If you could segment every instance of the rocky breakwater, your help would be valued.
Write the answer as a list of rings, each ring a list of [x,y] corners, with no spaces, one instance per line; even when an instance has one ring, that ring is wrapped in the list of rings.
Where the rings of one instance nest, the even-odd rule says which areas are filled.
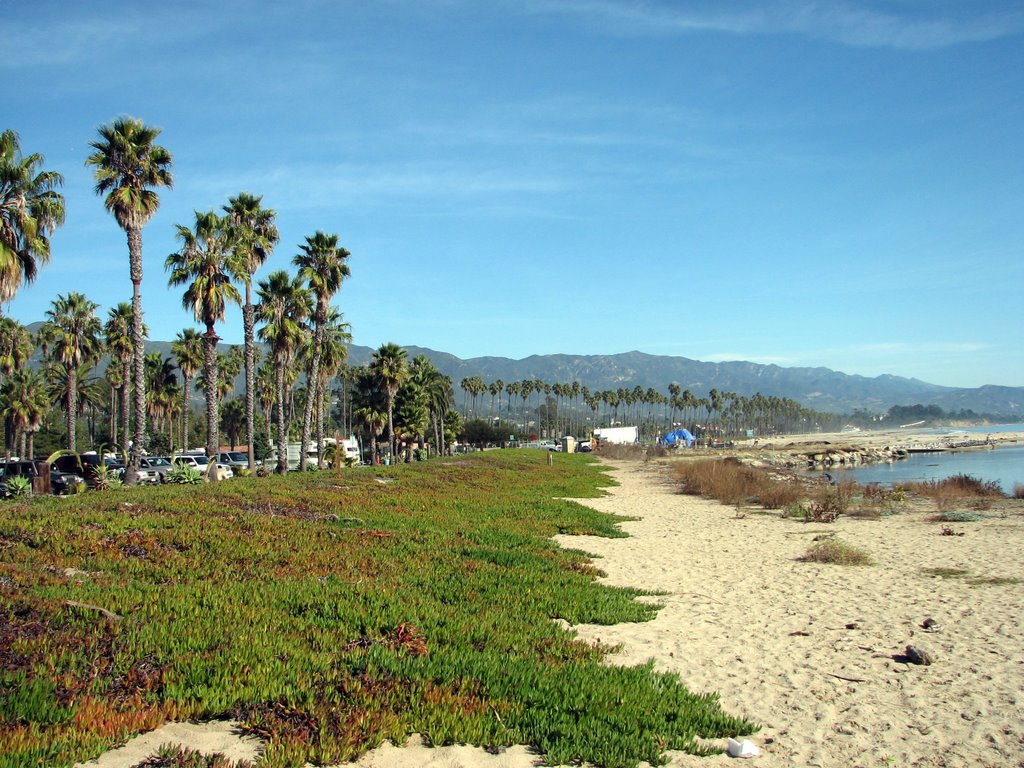
[[[822,444],[791,444],[781,448],[766,447],[773,450],[768,454],[762,450],[754,459],[747,462],[753,465],[783,467],[790,469],[808,469],[825,470],[829,468],[852,467],[875,463],[885,462],[889,463],[907,458],[910,452],[906,447],[900,446],[871,447],[865,446]]]
[[[862,447],[816,447],[793,454],[798,461],[802,459],[803,464],[809,468],[818,469],[826,469],[832,467],[851,467],[883,462],[891,462],[907,458],[909,452],[907,448],[886,446],[882,448]]]

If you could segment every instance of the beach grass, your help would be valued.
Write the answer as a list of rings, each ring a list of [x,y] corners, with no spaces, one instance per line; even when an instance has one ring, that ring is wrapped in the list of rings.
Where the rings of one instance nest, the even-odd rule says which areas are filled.
[[[874,561],[868,553],[862,549],[849,544],[836,538],[828,538],[812,545],[804,555],[799,558],[802,562],[808,562],[854,566],[865,566],[874,565]]]
[[[431,744],[466,743],[493,748],[515,744],[532,744],[547,762],[624,766],[663,762],[666,749],[707,752],[695,739],[750,733],[756,725],[723,713],[714,694],[693,694],[674,676],[655,672],[650,665],[624,669],[602,663],[609,648],[580,641],[555,622],[602,624],[651,620],[658,608],[637,600],[642,591],[601,586],[585,553],[559,548],[550,537],[559,533],[622,537],[616,518],[562,499],[599,496],[611,480],[586,456],[557,455],[522,449],[396,466],[240,479],[209,485],[142,488],[5,503],[0,516],[0,768],[29,765],[69,766],[168,720],[235,718],[267,742],[260,764],[269,768],[347,762],[387,739],[400,744],[417,732]]]

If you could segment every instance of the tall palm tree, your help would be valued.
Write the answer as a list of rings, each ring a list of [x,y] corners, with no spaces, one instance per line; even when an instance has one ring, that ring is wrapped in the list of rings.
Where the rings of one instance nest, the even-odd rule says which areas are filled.
[[[228,205],[223,208],[226,215],[230,247],[236,258],[232,260],[232,278],[244,286],[243,316],[245,353],[245,408],[249,471],[255,470],[254,440],[255,406],[255,378],[256,362],[254,332],[254,314],[252,300],[252,277],[266,260],[279,240],[279,234],[275,224],[276,212],[261,206],[262,197],[243,192],[229,200]]]
[[[338,244],[339,237],[335,234],[328,235],[318,230],[312,237],[307,237],[305,244],[300,245],[300,253],[293,258],[293,263],[298,269],[299,277],[305,281],[316,302],[313,320],[313,350],[308,386],[310,393],[305,404],[301,437],[300,470],[306,470],[306,457],[311,429],[313,409],[316,400],[315,387],[318,382],[324,331],[331,299],[340,288],[343,280],[351,274],[347,263],[350,253]]]
[[[155,189],[173,186],[172,154],[155,142],[161,131],[133,118],[121,117],[98,129],[99,139],[90,143],[94,151],[86,160],[86,165],[93,167],[96,193],[105,196],[104,205],[127,235],[130,264],[130,275],[133,286],[132,309],[133,380],[135,385],[134,412],[134,434],[125,479],[128,484],[135,483],[146,438],[146,401],[144,387],[145,337],[141,296],[142,268],[142,229],[159,208],[159,197]]]
[[[0,304],[10,302],[23,282],[30,283],[35,279],[39,266],[48,262],[50,257],[49,235],[65,222],[64,197],[55,190],[63,184],[63,176],[56,172],[42,170],[43,156],[38,153],[22,156],[18,135],[13,130],[5,130],[0,135]]]
[[[214,325],[225,318],[227,302],[241,303],[241,295],[232,283],[224,222],[213,210],[204,213],[196,212],[194,227],[190,229],[183,225],[176,226],[176,235],[181,244],[180,251],[170,254],[165,261],[165,268],[171,272],[168,283],[173,286],[187,286],[182,299],[183,307],[192,310],[196,321],[205,324],[204,345],[204,375],[206,386],[207,455],[212,459],[216,457],[219,448],[218,387],[218,363],[216,347],[219,340]],[[216,478],[216,461],[210,461],[210,479]]]
[[[202,337],[194,328],[186,328],[177,334],[175,341],[171,342],[170,349],[182,374],[183,381],[182,396],[182,449],[188,451],[189,418],[191,412],[190,401],[191,385],[203,362],[203,354]]]
[[[371,368],[379,380],[385,395],[388,420],[387,425],[387,436],[391,459],[394,462],[396,455],[396,447],[394,437],[394,400],[398,389],[408,374],[407,352],[395,343],[389,342],[382,345],[374,352],[371,364]]]
[[[66,416],[68,433],[67,450],[76,451],[77,384],[75,380],[78,367],[84,363],[98,361],[102,351],[101,324],[95,313],[98,305],[76,291],[56,298],[46,314],[47,319],[40,331],[40,340],[45,355],[51,355],[53,361],[65,365],[67,369]]]
[[[258,332],[259,338],[269,345],[275,363],[275,384],[277,415],[277,473],[286,473],[288,468],[287,443],[287,424],[285,416],[285,375],[307,333],[304,323],[312,308],[309,294],[300,278],[291,279],[285,271],[276,271],[259,283],[257,293],[259,301],[255,306],[255,316],[263,325]]]

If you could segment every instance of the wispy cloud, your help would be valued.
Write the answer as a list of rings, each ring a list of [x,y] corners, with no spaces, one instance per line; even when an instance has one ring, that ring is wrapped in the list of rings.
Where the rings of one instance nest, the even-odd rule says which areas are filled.
[[[506,168],[455,168],[419,163],[391,166],[347,164],[278,167],[259,172],[251,172],[241,177],[235,175],[211,174],[195,176],[189,185],[189,192],[213,197],[242,188],[275,190],[275,208],[312,208],[327,206],[425,200],[443,204],[444,200],[458,200],[463,206],[469,201],[487,205],[522,197],[556,194],[567,191],[572,183],[555,175],[539,175],[526,172],[512,173]]]
[[[525,6],[529,12],[581,16],[596,21],[618,34],[673,34],[708,31],[739,35],[761,35],[794,34],[856,47],[877,47],[907,50],[931,50],[965,43],[984,42],[1020,34],[1024,27],[1024,12],[1018,9],[987,13],[971,9],[960,17],[944,16],[935,11],[929,16],[902,14],[875,9],[865,3],[843,2],[822,3],[811,0],[779,0],[772,2],[714,4],[681,8],[665,3],[623,0],[526,0]]]

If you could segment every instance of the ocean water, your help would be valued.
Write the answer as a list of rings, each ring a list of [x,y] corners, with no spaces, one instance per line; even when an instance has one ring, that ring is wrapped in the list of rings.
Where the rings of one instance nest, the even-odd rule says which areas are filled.
[[[1004,492],[1011,494],[1015,484],[1024,485],[1024,445],[1012,445],[988,450],[974,450],[951,452],[912,454],[907,459],[888,464],[876,464],[831,473],[838,479],[852,479],[862,484],[877,483],[889,486],[901,483],[915,481],[940,480],[954,475],[965,474],[987,482],[996,481]],[[1024,431],[1024,425],[1000,425],[988,427],[972,427],[956,431],[969,433],[964,438],[983,437],[987,434]],[[929,430],[938,436],[950,434],[951,430]]]

